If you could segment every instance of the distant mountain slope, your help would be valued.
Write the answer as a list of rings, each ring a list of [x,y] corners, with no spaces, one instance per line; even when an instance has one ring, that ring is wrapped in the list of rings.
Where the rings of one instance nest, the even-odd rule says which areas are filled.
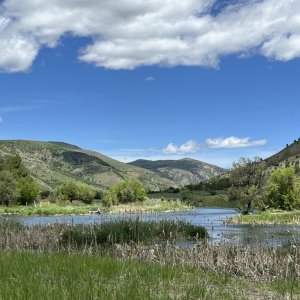
[[[295,160],[299,160],[300,158],[300,139],[296,140],[290,145],[287,145],[287,147],[270,157],[266,159],[265,160],[269,166],[276,166],[280,165],[284,163],[288,160],[294,161]]]
[[[221,168],[217,166],[196,160],[187,158],[177,160],[160,160],[156,161],[144,160],[137,160],[133,162],[129,163],[130,165],[147,169],[157,173],[158,175],[166,177],[175,182],[180,186],[191,184],[196,184],[202,181],[207,180],[215,176],[225,173],[226,169]]]
[[[101,189],[106,189],[126,179],[137,179],[143,182],[149,189],[156,190],[172,186],[176,187],[179,186],[175,182],[152,171],[128,165],[110,158],[94,151],[84,150],[76,146],[60,142],[43,142],[18,140],[16,141],[0,141],[0,156],[4,156],[14,154],[19,154],[28,168],[33,176],[41,186],[48,189],[52,189],[65,182],[72,180]]]

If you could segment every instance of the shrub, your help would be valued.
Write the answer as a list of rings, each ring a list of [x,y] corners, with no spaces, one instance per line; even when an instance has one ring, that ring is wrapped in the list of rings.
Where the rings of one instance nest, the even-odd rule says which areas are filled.
[[[95,197],[95,191],[89,188],[84,186],[78,188],[78,200],[79,200],[87,204],[91,204],[93,201]]]
[[[110,189],[108,193],[106,195],[103,200],[103,203],[108,206],[112,205],[116,205],[120,203],[125,203],[143,201],[146,199],[147,192],[145,187],[140,183],[136,181],[126,181],[121,183]]]

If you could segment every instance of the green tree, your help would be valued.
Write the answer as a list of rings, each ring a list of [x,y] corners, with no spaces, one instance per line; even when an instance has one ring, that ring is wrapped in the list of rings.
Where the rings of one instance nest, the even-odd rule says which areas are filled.
[[[272,172],[271,177],[271,183],[269,189],[268,199],[268,203],[271,207],[275,208],[279,208],[285,210],[291,210],[295,204],[297,199],[296,195],[295,178],[295,170],[291,167],[286,168],[278,169]]]
[[[249,213],[250,210],[254,202],[259,202],[257,203],[263,204],[266,180],[266,163],[259,158],[250,159],[246,158],[241,158],[239,161],[233,164],[233,167],[230,171],[229,178],[231,185],[229,189],[229,194],[231,199],[240,199],[244,203],[245,209],[245,213]]]
[[[79,198],[79,189],[76,183],[71,181],[70,181],[58,187],[56,192],[58,197],[61,201],[70,201],[71,203]]]
[[[24,177],[26,178],[21,178],[18,183],[18,187],[19,193],[18,202],[23,205],[28,204],[30,204],[34,202],[39,194],[39,188],[35,181],[33,180],[29,177]]]
[[[12,173],[6,170],[2,170],[4,171],[0,171],[0,200],[1,204],[6,204],[4,205],[8,206],[16,201],[17,197],[17,184],[15,179]]]
[[[80,186],[82,187],[78,187],[78,199],[83,202],[88,204],[92,203],[95,198],[96,192],[90,188],[85,186]]]
[[[146,199],[147,191],[145,187],[140,183],[136,181],[125,181],[111,188],[107,194],[105,196],[103,200],[103,203],[109,206],[112,205],[116,205],[120,203],[125,203],[132,202],[143,201]]]
[[[30,176],[29,172],[25,166],[24,165],[20,156],[18,155],[13,155],[5,158],[5,160],[1,163],[3,169],[6,170],[10,171],[16,179],[27,177]]]

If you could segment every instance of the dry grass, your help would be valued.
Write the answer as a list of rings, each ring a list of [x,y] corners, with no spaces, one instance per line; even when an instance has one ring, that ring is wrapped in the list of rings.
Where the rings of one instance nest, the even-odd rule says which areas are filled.
[[[161,265],[178,266],[188,266],[205,269],[250,279],[256,282],[264,282],[289,279],[300,280],[300,247],[296,243],[285,247],[263,247],[247,248],[240,246],[231,246],[225,243],[215,246],[200,240],[191,248],[179,248],[174,233],[164,231],[163,234],[168,238],[162,242],[153,238],[149,244],[146,232],[140,232],[133,228],[134,234],[128,231],[134,225],[122,226],[108,225],[104,233],[93,225],[87,226],[58,225],[24,227],[17,223],[6,223],[0,223],[0,250],[19,251],[32,251],[40,253],[57,253],[61,252],[106,255],[123,260],[148,261],[155,262]],[[129,233],[127,238],[121,231],[126,229]],[[146,231],[151,230],[144,226],[141,230]],[[120,239],[116,230],[120,231],[122,238]],[[104,242],[100,239],[105,236]],[[111,231],[110,226],[115,230]]]

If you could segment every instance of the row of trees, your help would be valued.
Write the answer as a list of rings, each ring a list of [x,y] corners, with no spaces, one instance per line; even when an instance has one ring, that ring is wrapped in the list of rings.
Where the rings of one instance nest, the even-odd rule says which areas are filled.
[[[266,163],[258,158],[252,159],[241,158],[238,162],[233,165],[229,178],[231,186],[229,189],[230,200],[241,200],[245,206],[245,213],[248,213],[252,207],[254,202],[263,209],[271,207],[286,210],[290,210],[297,204],[297,190],[296,183],[295,168],[291,167],[280,168],[270,172],[267,167]]]
[[[211,194],[215,194],[214,192],[218,190],[225,190],[229,188],[231,184],[230,183],[229,176],[219,175],[207,181],[201,182],[200,183],[186,186],[186,190],[187,189],[190,191],[207,191],[211,193]]]
[[[8,206],[12,204],[18,204],[25,205],[33,203],[39,195],[43,199],[50,197],[55,200],[72,203],[74,200],[78,200],[88,204],[92,203],[94,199],[101,199],[103,198],[103,203],[108,206],[137,201],[143,201],[146,199],[147,191],[141,183],[134,181],[126,181],[121,183],[110,189],[104,198],[102,192],[97,192],[87,186],[79,185],[71,181],[59,186],[54,193],[47,191],[40,192],[40,190],[36,182],[31,177],[29,172],[22,162],[20,155],[15,155],[0,159],[0,203]]]
[[[64,184],[60,186],[56,189],[56,197],[61,201],[65,202],[67,201],[72,203],[74,200],[78,200],[88,204],[92,203],[95,198],[102,199],[103,204],[107,206],[116,205],[125,203],[136,202],[140,202],[145,200],[147,195],[147,191],[145,187],[140,183],[136,181],[124,181],[109,189],[109,190],[103,197],[103,194],[92,189],[86,186],[79,185],[74,182],[69,182]]]
[[[11,204],[18,203],[23,205],[31,203],[36,199],[39,193],[39,189],[37,184],[35,182],[31,177],[27,168],[23,165],[21,157],[18,155],[15,155],[0,159],[0,203],[8,206]]]

